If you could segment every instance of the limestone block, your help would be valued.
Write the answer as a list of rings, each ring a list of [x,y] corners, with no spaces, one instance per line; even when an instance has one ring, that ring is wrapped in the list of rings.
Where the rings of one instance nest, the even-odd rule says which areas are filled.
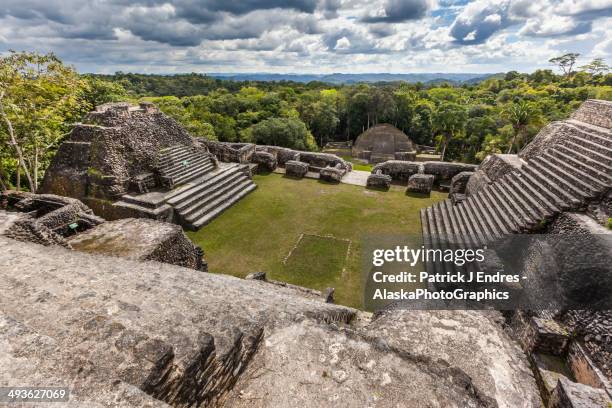
[[[429,195],[432,189],[434,180],[434,176],[429,174],[415,174],[410,177],[408,181],[408,185],[406,191],[408,193],[420,193]]]
[[[271,153],[263,151],[257,151],[251,156],[251,161],[258,164],[262,169],[269,171],[273,171],[277,166],[277,160],[275,156]]]
[[[433,161],[423,162],[423,172],[426,174],[434,175],[436,181],[446,180],[450,180],[456,175],[461,172],[470,171],[474,171],[477,167],[476,165],[460,163],[454,163]]]
[[[203,260],[203,252],[201,248],[194,245],[184,233],[181,227],[177,225],[143,218],[128,218],[114,221],[110,221],[70,238],[69,242],[74,249],[85,252],[103,254],[137,260],[152,260],[200,270],[206,270],[206,264]]]
[[[285,162],[286,175],[293,177],[300,178],[304,177],[308,171],[308,164],[299,161],[292,160]]]
[[[375,173],[368,176],[366,187],[371,188],[388,190],[390,187],[392,181],[392,177],[388,175]]]
[[[346,173],[346,171],[345,170],[334,167],[326,167],[320,170],[320,179],[331,182],[340,182],[342,178]]]
[[[406,181],[414,174],[418,173],[421,168],[422,167],[420,163],[414,162],[395,160],[389,160],[375,166],[371,172],[375,173],[379,171],[383,174],[391,176],[392,179],[398,181]]]
[[[598,389],[584,384],[576,383],[564,378],[560,378],[555,389],[552,394],[547,408],[608,408],[612,402],[604,390]]]
[[[452,199],[452,195],[457,194],[465,194],[466,188],[470,178],[475,172],[460,172],[451,179],[449,195]]]
[[[417,152],[415,151],[403,151],[399,152],[395,152],[395,160],[410,161],[415,161],[416,159]]]
[[[530,326],[526,333],[525,337],[523,341],[525,349],[530,352],[539,352],[559,356],[564,354],[567,349],[569,342],[569,335],[566,329],[554,320],[531,317]]]

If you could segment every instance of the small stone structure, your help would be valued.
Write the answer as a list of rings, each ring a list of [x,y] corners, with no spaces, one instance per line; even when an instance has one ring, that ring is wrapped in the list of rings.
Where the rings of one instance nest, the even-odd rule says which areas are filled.
[[[470,171],[464,171],[466,172],[461,172],[455,175],[451,180],[450,188],[449,193],[449,198],[452,199],[458,195],[465,195],[467,187],[467,185],[471,178],[475,173]]]
[[[326,167],[320,170],[320,179],[331,182],[335,182],[337,183],[341,181],[343,176],[346,174],[345,170],[338,167]]]
[[[252,156],[251,159],[252,162],[258,164],[260,169],[267,171],[274,171],[277,166],[277,158],[271,153],[264,151],[255,151]]]
[[[471,171],[475,170],[477,166],[469,164],[460,163],[438,162],[419,162],[396,160],[390,160],[378,164],[372,169],[372,173],[380,172],[387,175],[391,176],[394,181],[405,183],[415,174],[424,174],[434,176],[434,181],[439,184],[443,182],[449,182],[453,177],[462,172]]]
[[[416,155],[416,148],[414,144],[408,136],[394,126],[389,124],[380,124],[372,127],[359,135],[354,144],[352,150],[352,156],[360,159],[367,160],[372,163],[379,163],[384,161],[397,159],[402,160],[409,158],[414,161]]]
[[[203,143],[207,146],[211,153],[215,155],[220,160],[226,162],[233,162],[245,164],[251,162],[252,157],[256,150],[256,145],[249,143],[237,143],[221,142],[204,140]]]
[[[429,195],[431,192],[434,182],[434,176],[427,174],[414,174],[409,178],[406,193],[417,193]]]
[[[94,227],[104,222],[102,218],[95,216],[91,210],[80,201],[72,198],[48,194],[34,194],[25,192],[5,191],[0,194],[0,211],[7,210],[17,211],[21,214],[16,217],[10,227],[5,228],[4,235],[14,239],[37,243],[43,245],[60,245],[70,248],[69,242],[65,241],[67,237]]]
[[[285,163],[286,175],[297,178],[303,178],[308,171],[308,164],[300,161],[290,160]]]
[[[369,188],[387,190],[390,188],[392,180],[391,176],[383,174],[379,172],[380,173],[374,173],[368,176],[366,187]]]

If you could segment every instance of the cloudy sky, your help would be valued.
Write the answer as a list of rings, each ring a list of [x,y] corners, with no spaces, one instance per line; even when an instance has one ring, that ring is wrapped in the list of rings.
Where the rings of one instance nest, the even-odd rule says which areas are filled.
[[[363,73],[368,72],[498,72],[511,70],[530,71],[539,68],[550,68],[547,59],[565,52],[580,52],[582,62],[601,56],[612,65],[612,0],[246,0],[0,0],[0,53],[9,49],[22,50],[53,51],[82,72],[113,72],[117,71],[158,73],[193,72]]]

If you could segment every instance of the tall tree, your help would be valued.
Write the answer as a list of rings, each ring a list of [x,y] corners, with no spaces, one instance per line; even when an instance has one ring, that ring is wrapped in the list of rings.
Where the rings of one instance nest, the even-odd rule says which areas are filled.
[[[609,72],[611,68],[606,64],[602,58],[596,58],[590,62],[590,63],[580,67],[580,69],[589,73],[592,75],[603,75]]]
[[[568,53],[561,56],[549,59],[549,62],[556,65],[563,71],[563,72],[567,79],[571,76],[573,68],[575,64],[577,59],[581,55],[578,53]]]

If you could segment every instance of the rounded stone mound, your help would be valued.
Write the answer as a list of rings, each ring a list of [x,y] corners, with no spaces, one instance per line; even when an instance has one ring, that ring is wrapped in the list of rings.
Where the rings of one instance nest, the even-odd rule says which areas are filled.
[[[382,161],[395,159],[396,153],[405,152],[411,152],[415,150],[415,145],[408,136],[394,126],[389,124],[380,124],[371,128],[364,132],[357,138],[353,147],[353,157],[364,159],[372,161],[378,158]]]

